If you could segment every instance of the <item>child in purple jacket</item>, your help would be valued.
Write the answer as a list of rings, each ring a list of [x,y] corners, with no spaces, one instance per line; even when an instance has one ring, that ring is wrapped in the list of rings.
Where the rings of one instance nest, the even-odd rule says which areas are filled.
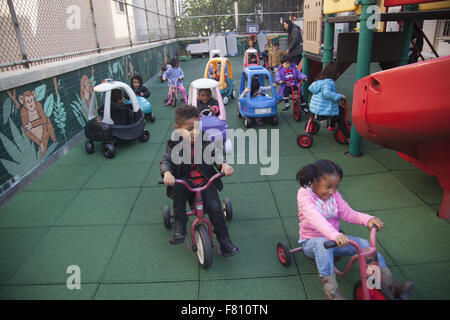
[[[187,105],[188,101],[186,91],[183,85],[182,81],[184,77],[184,75],[183,71],[180,66],[179,68],[179,63],[178,59],[174,58],[168,62],[172,67],[167,69],[164,73],[162,77],[162,81],[169,80],[170,80],[169,84],[169,87],[175,84],[175,80],[176,82],[177,88],[181,93],[183,97],[185,105],[186,103]],[[169,88],[168,98],[168,102],[164,105],[170,105],[172,101],[171,102],[172,95],[170,90]]]
[[[283,95],[283,102],[285,103],[285,107],[282,111],[286,111],[290,109],[289,101],[289,97],[291,93],[291,87],[288,85],[297,86],[298,88],[299,81],[303,80],[308,77],[298,70],[295,63],[291,63],[289,56],[283,56],[281,60],[281,65],[277,67],[277,72],[275,78],[275,82],[280,86],[277,91],[277,96]]]
[[[337,189],[343,175],[342,169],[336,164],[329,160],[320,159],[311,164],[305,165],[297,173],[296,177],[301,186],[297,195],[300,236],[299,242],[301,243],[304,254],[315,261],[319,274],[319,280],[323,286],[325,300],[340,300],[345,299],[340,292],[336,280],[334,270],[334,256],[351,256],[356,254],[356,248],[349,244],[349,239],[353,240],[363,249],[369,247],[369,242],[364,239],[344,234],[340,231],[339,224],[341,218],[349,223],[367,226],[369,229],[376,225],[380,231],[384,223],[379,219],[373,216],[353,210],[342,197]],[[381,287],[385,288],[392,297],[397,299],[405,296],[414,285],[411,281],[400,283],[396,281],[389,270],[382,255],[377,253],[381,277]],[[332,239],[339,246],[329,249],[324,248],[324,242]]]

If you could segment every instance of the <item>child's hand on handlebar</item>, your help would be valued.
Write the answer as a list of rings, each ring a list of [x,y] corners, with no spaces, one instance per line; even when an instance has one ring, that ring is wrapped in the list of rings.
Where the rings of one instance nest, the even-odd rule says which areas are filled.
[[[382,229],[384,224],[383,221],[378,218],[373,218],[368,221],[368,228],[370,229],[375,226],[377,226],[379,231]]]
[[[227,163],[223,163],[222,165],[221,172],[222,172],[226,175],[224,176],[229,176],[233,174],[234,173],[234,169],[229,165]]]
[[[345,100],[346,99],[345,95],[342,95],[342,96],[341,100]]]
[[[335,240],[336,244],[337,242],[338,247],[342,247],[341,248],[349,244],[349,240],[344,234],[340,233]]]
[[[164,174],[164,179],[163,177],[164,184],[170,186],[174,186],[175,184],[175,178],[170,171],[165,171]]]

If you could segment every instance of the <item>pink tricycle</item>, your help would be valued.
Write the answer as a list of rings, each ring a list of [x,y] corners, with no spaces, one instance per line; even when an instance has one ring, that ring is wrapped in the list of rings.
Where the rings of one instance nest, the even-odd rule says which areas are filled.
[[[376,242],[376,233],[378,229],[375,225],[370,231],[370,248],[362,249],[357,243],[350,239],[349,244],[354,246],[358,254],[353,255],[344,270],[340,271],[335,265],[334,270],[337,275],[342,276],[348,274],[355,261],[358,260],[360,272],[361,280],[359,280],[354,284],[353,295],[354,299],[359,300],[385,300],[391,296],[386,294],[388,291],[382,288],[378,289],[377,288],[369,289],[367,283],[369,267],[374,265],[378,266]],[[292,254],[302,251],[302,247],[291,249],[290,250],[287,244],[283,242],[279,242],[277,245],[277,256],[281,264],[287,268],[290,264]],[[324,248],[329,249],[337,246],[336,241],[328,241],[324,243]],[[310,262],[315,265],[315,262],[304,254],[304,257]],[[372,269],[376,272],[376,268]]]
[[[218,254],[221,255],[220,246],[214,242],[211,222],[205,217],[202,195],[202,191],[208,188],[216,179],[224,176],[224,172],[219,172],[209,179],[206,185],[198,188],[193,188],[184,180],[176,178],[175,183],[183,184],[189,192],[195,193],[194,204],[190,203],[191,209],[193,211],[185,213],[188,216],[195,216],[196,218],[190,228],[191,241],[192,245],[189,243],[188,236],[185,241],[188,249],[196,252],[199,263],[204,269],[208,269],[213,264],[213,247],[216,247]],[[232,220],[233,213],[230,199],[226,198],[223,201],[223,213],[227,221]],[[168,206],[164,206],[163,213],[164,224],[166,228],[170,229],[173,222],[173,217]],[[165,184],[161,179],[158,184]]]

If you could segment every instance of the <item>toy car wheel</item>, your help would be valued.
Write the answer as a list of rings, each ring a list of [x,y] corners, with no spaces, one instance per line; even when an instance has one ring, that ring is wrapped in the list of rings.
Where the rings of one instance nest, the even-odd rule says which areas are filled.
[[[207,269],[212,265],[213,259],[213,248],[209,234],[206,228],[203,224],[200,224],[196,227],[195,234],[197,245],[197,256],[199,263],[202,268]]]
[[[154,123],[156,119],[156,118],[153,112],[151,113],[150,114],[150,122]]]
[[[234,90],[232,90],[230,97],[233,99],[236,97],[236,91]]]
[[[139,137],[140,141],[143,142],[147,142],[149,140],[150,136],[150,134],[148,130],[144,130],[143,134]]]
[[[170,212],[170,208],[167,206],[166,205],[163,209],[163,218],[164,224],[166,228],[171,229],[172,225],[172,218]]]
[[[291,259],[291,253],[289,252],[289,248],[287,244],[283,242],[279,242],[277,245],[277,256],[280,262],[283,266],[287,267],[290,265]]]
[[[279,120],[278,116],[273,116],[271,120],[271,125],[273,126],[277,126],[279,122]]]
[[[233,216],[232,205],[231,206],[231,201],[229,198],[225,198],[223,201],[223,211],[224,217],[225,217],[227,221],[231,221]]]
[[[85,149],[88,155],[89,154],[93,154],[95,151],[93,141],[89,140],[85,142]]]
[[[298,104],[294,102],[293,105],[293,116],[294,120],[298,122],[299,121],[301,120],[301,113],[300,108]]]
[[[229,100],[227,96],[224,96],[223,98],[223,102],[225,105],[228,104]]]
[[[246,117],[244,119],[244,124],[246,128],[251,128],[253,124],[253,122],[250,118]]]
[[[104,143],[103,146],[103,152],[105,157],[111,159],[115,157],[116,153],[114,145],[110,143]]]
[[[311,122],[310,129],[308,133],[313,134],[317,134],[320,129],[320,122],[319,124],[316,120],[312,120]],[[306,130],[308,123],[307,121],[305,125],[305,130]]]
[[[363,300],[363,291],[362,284],[361,280],[358,280],[355,284],[353,290],[353,296],[354,300]],[[373,289],[369,289],[369,299],[372,300],[387,300],[387,298],[383,293],[381,290],[375,288]]]
[[[242,118],[242,116],[240,112],[240,108],[238,106],[237,110],[237,114],[239,118]]]
[[[344,145],[349,144],[349,140],[338,126],[336,126],[333,132],[335,140],[339,143]]]
[[[313,141],[312,135],[311,135],[308,133],[300,135],[297,136],[297,142],[300,147],[304,148],[308,148],[312,145]]]

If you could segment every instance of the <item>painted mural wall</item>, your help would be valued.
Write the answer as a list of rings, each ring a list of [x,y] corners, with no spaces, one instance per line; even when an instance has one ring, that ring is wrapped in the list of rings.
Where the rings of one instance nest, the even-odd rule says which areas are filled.
[[[175,42],[170,44],[125,56],[105,62],[20,87],[0,92],[0,196],[36,168],[49,157],[74,137],[82,131],[87,121],[88,107],[93,91],[93,87],[106,78],[110,78],[129,83],[133,72],[139,72],[145,81],[151,78],[159,72],[161,65],[171,57],[175,55],[179,45]]]

